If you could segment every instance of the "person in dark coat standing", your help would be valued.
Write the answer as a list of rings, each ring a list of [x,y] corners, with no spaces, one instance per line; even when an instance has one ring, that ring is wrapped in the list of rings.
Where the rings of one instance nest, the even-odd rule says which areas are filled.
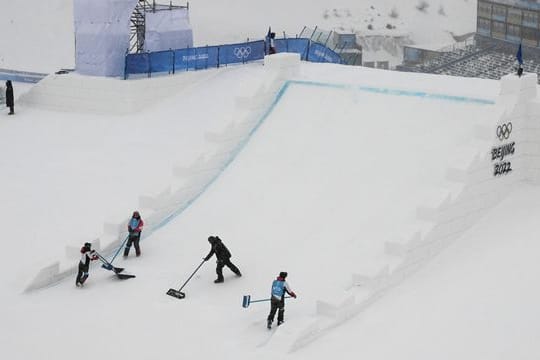
[[[142,230],[144,223],[138,211],[134,211],[131,219],[128,224],[128,238],[124,252],[124,257],[128,257],[132,244],[135,248],[136,254],[137,257],[141,255],[141,252],[139,244]]]
[[[6,83],[6,106],[9,107],[10,111],[8,114],[11,115],[15,114],[14,111],[14,94],[11,80],[7,80]]]
[[[276,34],[273,32],[272,32],[269,37],[269,54],[275,54],[277,53],[275,45],[275,38]]]
[[[286,280],[285,280],[288,274],[287,272],[280,272],[280,273],[276,280],[273,281],[271,291],[271,309],[269,315],[267,319],[267,328],[270,330],[277,310],[278,313],[277,322],[278,327],[284,322],[285,295],[286,293],[296,299],[296,294],[292,290]]]
[[[98,259],[97,253],[91,249],[91,243],[86,242],[80,251],[81,257],[78,268],[78,272],[76,280],[76,287],[83,287],[84,283],[89,275],[89,268],[90,262]]]
[[[223,271],[223,267],[226,266],[238,276],[242,276],[240,270],[230,261],[231,255],[230,251],[226,247],[218,236],[211,236],[207,239],[211,245],[211,249],[208,255],[203,260],[208,261],[215,253],[217,260],[217,264],[216,268],[217,278],[213,283],[224,283]]]

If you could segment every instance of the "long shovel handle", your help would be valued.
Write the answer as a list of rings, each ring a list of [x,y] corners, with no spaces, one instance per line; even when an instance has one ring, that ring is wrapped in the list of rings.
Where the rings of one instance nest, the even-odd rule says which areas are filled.
[[[248,307],[251,303],[262,302],[269,301],[272,299],[270,298],[268,299],[253,300],[249,299],[248,303],[247,301],[247,306],[244,307]],[[290,296],[286,296],[284,297],[285,299],[292,298]]]
[[[272,299],[270,298],[268,299],[254,300],[250,300],[250,303],[261,302],[265,301],[269,301]],[[292,298],[290,296],[286,296],[284,297],[285,299]]]
[[[183,288],[191,279],[195,274],[202,266],[206,261],[207,260],[203,260],[200,264],[195,270],[184,283],[178,290],[179,291],[181,291]]]
[[[118,255],[124,246],[127,241],[129,237],[129,235],[127,235],[121,244],[118,248],[116,252],[109,263],[111,263],[112,264],[115,259]]]
[[[95,252],[95,253],[98,257],[102,263],[106,264],[110,264],[101,254],[96,251]]]

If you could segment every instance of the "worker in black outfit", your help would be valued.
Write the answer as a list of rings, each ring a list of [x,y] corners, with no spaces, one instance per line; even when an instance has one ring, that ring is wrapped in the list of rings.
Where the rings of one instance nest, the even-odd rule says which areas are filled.
[[[6,83],[6,106],[9,107],[10,111],[7,115],[11,115],[15,114],[14,111],[14,94],[11,80],[7,80]]]
[[[275,39],[275,35],[277,35],[273,32],[271,32],[269,38],[269,54],[276,54]]]
[[[78,268],[78,272],[76,280],[76,287],[82,287],[87,279],[89,274],[89,270],[90,262],[98,259],[97,253],[91,249],[91,243],[86,242],[80,251],[81,257]]]
[[[216,267],[217,279],[213,282],[218,283],[223,283],[224,281],[223,273],[222,271],[224,266],[229,267],[238,277],[242,276],[240,270],[230,261],[231,255],[230,251],[226,247],[218,236],[211,236],[207,239],[211,245],[211,249],[208,255],[203,260],[208,261],[215,253],[217,260],[217,265]]]

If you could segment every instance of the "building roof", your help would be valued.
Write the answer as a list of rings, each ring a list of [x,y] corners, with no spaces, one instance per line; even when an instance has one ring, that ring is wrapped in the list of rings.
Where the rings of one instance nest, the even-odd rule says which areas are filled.
[[[510,6],[531,10],[540,10],[540,2],[537,0],[486,0],[492,3],[500,4]]]

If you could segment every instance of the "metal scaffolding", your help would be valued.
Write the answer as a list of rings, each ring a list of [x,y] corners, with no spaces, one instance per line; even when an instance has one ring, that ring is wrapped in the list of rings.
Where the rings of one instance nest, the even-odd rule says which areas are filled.
[[[130,18],[130,44],[129,53],[140,53],[144,51],[145,34],[146,30],[145,21],[147,12],[152,12],[184,8],[189,9],[189,1],[186,6],[180,5],[173,5],[171,0],[168,5],[156,4],[155,0],[150,1],[148,0],[139,0]]]

